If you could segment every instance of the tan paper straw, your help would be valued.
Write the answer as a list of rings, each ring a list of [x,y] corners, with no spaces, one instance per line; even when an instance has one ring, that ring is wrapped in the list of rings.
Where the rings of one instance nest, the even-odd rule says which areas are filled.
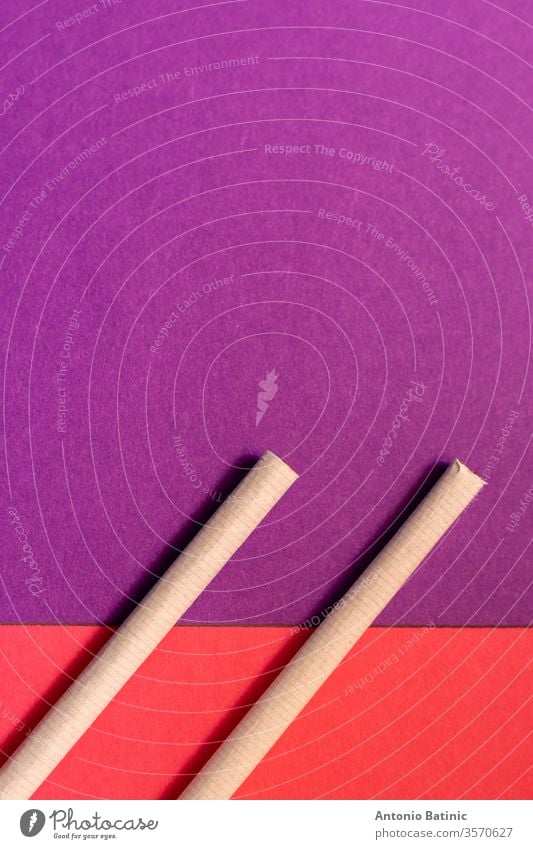
[[[423,501],[353,586],[328,615],[284,669],[180,796],[181,800],[223,800],[231,797],[348,653],[353,646],[481,489],[484,482],[459,461],[454,461]]]
[[[272,452],[266,452],[156,584],[140,604],[43,719],[0,772],[0,799],[28,799],[120,690],[248,537],[299,476]]]

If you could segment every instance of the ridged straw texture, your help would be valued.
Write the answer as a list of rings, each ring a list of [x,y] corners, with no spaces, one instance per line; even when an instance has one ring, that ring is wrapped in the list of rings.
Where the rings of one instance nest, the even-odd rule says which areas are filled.
[[[161,578],[129,617],[38,725],[0,772],[0,799],[28,799],[120,690],[248,537],[298,477],[294,471],[271,452],[266,452]]]
[[[229,799],[293,721],[362,635],[474,498],[485,483],[458,460],[450,466],[418,507],[354,585],[329,614],[272,684],[179,797],[183,800],[214,799]]]

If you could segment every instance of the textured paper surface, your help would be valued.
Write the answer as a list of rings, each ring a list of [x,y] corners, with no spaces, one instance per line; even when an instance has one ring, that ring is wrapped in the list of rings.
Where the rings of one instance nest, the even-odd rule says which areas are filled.
[[[294,623],[303,621],[340,596],[362,568],[361,558],[433,471],[459,456],[480,474],[490,474],[490,493],[381,617],[381,623],[529,624],[527,522],[520,503],[531,486],[531,414],[529,290],[533,265],[533,232],[518,197],[533,199],[530,110],[531,6],[525,2],[396,5],[345,0],[280,3],[276,0],[198,4],[128,0],[64,25],[91,3],[5,1],[1,4],[4,96],[24,89],[2,116],[2,246],[8,242],[28,208],[31,214],[8,253],[2,248],[2,343],[6,358],[3,505],[17,510],[42,577],[33,596],[24,583],[31,575],[5,510],[0,622],[119,622],[171,560],[210,499],[231,490],[234,465],[250,465],[268,446],[303,473],[297,488],[186,617],[188,622]],[[440,159],[496,207],[487,210],[423,154],[428,143],[445,150]],[[278,390],[256,426],[260,386],[274,369]],[[70,353],[65,378],[66,433],[57,433],[62,354]],[[407,410],[382,466],[376,461],[404,403]],[[311,146],[312,153],[265,153],[265,146]],[[363,222],[363,229],[320,216],[321,209]],[[409,258],[426,277],[439,302],[431,304]],[[425,387],[421,399],[406,401],[414,380]]]
[[[533,632],[529,629],[452,629],[415,626],[402,628],[370,628],[293,725],[240,789],[239,798],[279,799],[438,798],[531,798],[528,706],[523,697],[529,682],[523,659],[533,651]],[[197,770],[307,636],[290,628],[177,626],[35,794],[34,799],[175,799]],[[93,649],[106,638],[105,628],[90,626],[31,626],[26,629],[0,626],[0,676],[10,696],[9,710],[2,704],[0,712],[0,746],[10,751],[32,730],[46,703],[34,704],[34,693],[47,698],[69,682],[60,669],[77,670],[84,645]],[[17,671],[38,644],[42,661],[32,666],[23,683]]]

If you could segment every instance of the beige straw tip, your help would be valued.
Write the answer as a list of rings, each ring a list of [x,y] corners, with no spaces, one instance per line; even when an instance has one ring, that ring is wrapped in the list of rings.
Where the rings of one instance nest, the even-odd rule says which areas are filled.
[[[462,477],[474,490],[479,491],[486,485],[486,481],[479,476],[461,461],[457,458],[452,465],[456,471],[458,476]]]
[[[263,465],[271,467],[275,466],[279,468],[291,482],[293,482],[297,480],[299,476],[285,461],[269,450],[267,450],[262,455],[259,462]]]

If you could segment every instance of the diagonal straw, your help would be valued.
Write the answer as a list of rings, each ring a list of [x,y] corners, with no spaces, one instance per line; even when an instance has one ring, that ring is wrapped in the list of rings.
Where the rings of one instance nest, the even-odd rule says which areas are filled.
[[[155,585],[139,605],[38,725],[0,772],[0,799],[28,799],[89,727],[161,641],[299,476],[272,452],[266,452]]]
[[[449,529],[484,485],[484,481],[457,460],[450,466],[414,512],[288,664],[179,797],[183,800],[211,799],[216,800],[229,799],[280,737],[344,658],[356,642]]]

